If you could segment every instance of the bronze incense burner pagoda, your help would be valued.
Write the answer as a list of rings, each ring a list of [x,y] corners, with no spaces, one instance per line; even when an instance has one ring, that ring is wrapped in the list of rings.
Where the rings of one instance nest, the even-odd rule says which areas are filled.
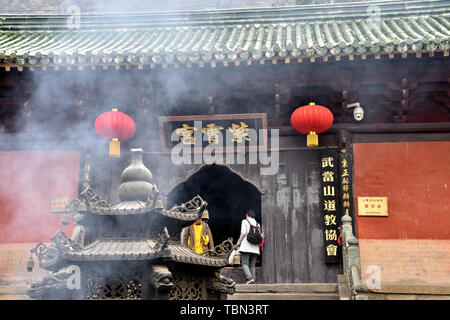
[[[150,171],[142,162],[143,149],[132,149],[132,162],[122,173],[118,193],[121,203],[114,205],[109,204],[97,194],[90,186],[80,193],[79,198],[71,202],[70,207],[75,225],[70,238],[60,229],[51,238],[53,244],[49,246],[41,242],[30,251],[39,258],[39,266],[52,272],[41,281],[32,283],[26,292],[31,299],[182,299],[197,300],[224,299],[226,294],[234,294],[235,282],[231,279],[220,275],[220,269],[227,266],[233,245],[228,239],[213,249],[200,255],[180,243],[180,234],[183,228],[191,224],[200,217],[207,204],[200,196],[194,197],[191,201],[165,209]]]

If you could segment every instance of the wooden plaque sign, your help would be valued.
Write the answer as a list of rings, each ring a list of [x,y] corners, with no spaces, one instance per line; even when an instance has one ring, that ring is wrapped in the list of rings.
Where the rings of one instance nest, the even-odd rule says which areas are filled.
[[[388,216],[388,197],[358,197],[358,216]]]
[[[55,197],[51,199],[50,204],[50,212],[53,213],[66,213],[70,212],[70,209],[66,207],[74,198],[70,196],[65,196],[67,197]]]
[[[209,145],[213,145],[222,148],[226,149],[235,143],[244,144],[247,150],[255,150],[267,147],[267,113],[252,113],[248,114],[237,114],[205,115],[177,116],[159,117],[159,126],[162,151],[168,152],[179,143],[193,147],[195,149],[202,149]],[[264,134],[261,135],[260,129],[266,129]],[[177,139],[172,139],[174,134]]]

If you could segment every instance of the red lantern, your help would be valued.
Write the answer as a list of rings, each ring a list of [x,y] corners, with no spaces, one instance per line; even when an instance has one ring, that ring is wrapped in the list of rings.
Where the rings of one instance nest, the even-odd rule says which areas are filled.
[[[136,130],[136,126],[134,120],[126,114],[121,112],[117,111],[117,109],[112,109],[112,111],[106,112],[102,114],[96,119],[95,124],[95,130],[97,134],[104,138],[111,139],[110,144],[110,148],[109,155],[115,157],[120,157],[120,141],[126,140],[132,137]]]
[[[324,132],[330,128],[333,122],[333,115],[331,111],[327,108],[320,105],[316,105],[313,101],[308,105],[297,108],[292,114],[291,117],[291,124],[295,130],[304,134],[307,134],[307,147],[318,147],[318,133]]]

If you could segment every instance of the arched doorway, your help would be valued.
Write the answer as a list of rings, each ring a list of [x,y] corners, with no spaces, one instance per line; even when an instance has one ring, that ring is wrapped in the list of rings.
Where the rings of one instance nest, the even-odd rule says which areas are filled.
[[[257,187],[245,180],[225,165],[212,164],[203,166],[185,181],[179,184],[171,190],[167,197],[168,207],[188,201],[198,194],[208,203],[207,208],[210,216],[209,225],[213,235],[215,246],[232,236],[234,244],[239,239],[241,223],[247,209],[253,209],[256,213],[256,220],[261,223],[261,194]]]

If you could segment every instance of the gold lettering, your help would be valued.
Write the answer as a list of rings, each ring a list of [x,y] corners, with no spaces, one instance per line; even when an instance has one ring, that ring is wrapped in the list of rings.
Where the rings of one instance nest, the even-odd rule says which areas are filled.
[[[334,176],[333,178],[334,172],[330,171],[326,171],[322,173],[323,181],[324,182],[334,182]]]
[[[206,128],[202,128],[202,133],[206,133],[206,134],[208,138],[208,142],[211,143],[219,144],[219,134],[220,130],[224,129],[224,128],[220,126],[216,126],[215,124],[211,123],[206,126]]]
[[[232,126],[228,128],[233,134],[233,136],[232,141],[240,143],[241,143],[243,138],[244,139],[247,141],[250,141],[250,138],[248,136],[248,132],[246,131],[249,131],[248,126],[246,123],[242,122],[240,122],[240,125],[234,124],[232,124]]]
[[[331,244],[326,247],[328,257],[329,256],[336,256],[337,254],[337,246],[332,244]]]
[[[323,187],[324,195],[325,196],[335,196],[335,193],[334,186],[329,186],[329,185],[325,187]]]
[[[325,220],[325,225],[328,226],[333,225],[337,225],[336,220],[337,216],[335,215],[326,215],[324,216]]]
[[[198,128],[189,126],[187,124],[183,124],[183,127],[181,128],[177,128],[175,132],[180,135],[181,135],[180,139],[182,143],[186,145],[189,144],[195,144],[195,137],[193,137],[193,132],[198,130],[196,129]]]
[[[349,176],[348,169],[343,169],[343,173],[342,173],[341,177],[345,177]]]
[[[331,211],[336,211],[336,201],[334,200],[325,200],[324,202],[324,206],[325,206],[324,210]]]
[[[325,230],[326,237],[326,241],[330,241],[337,240],[337,235],[336,230]]]
[[[322,163],[322,168],[329,167],[327,166],[331,167],[334,167],[333,160],[333,158],[331,157],[326,157],[321,159]]]

